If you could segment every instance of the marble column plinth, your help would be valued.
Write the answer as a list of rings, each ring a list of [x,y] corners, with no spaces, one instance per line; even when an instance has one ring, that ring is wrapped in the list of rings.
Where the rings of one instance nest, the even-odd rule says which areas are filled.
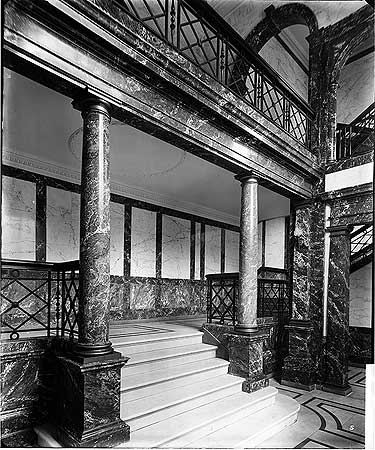
[[[285,327],[289,332],[289,355],[284,359],[284,363],[282,369],[282,375],[281,384],[291,386],[310,391],[314,389],[316,383],[317,365],[314,358],[311,353],[313,346],[313,327],[309,321],[299,320],[291,320],[289,324]]]
[[[129,426],[120,419],[120,401],[121,369],[128,359],[123,357],[117,351],[110,354],[95,362],[80,362],[70,358],[59,356],[55,357],[55,370],[56,384],[53,416],[55,423],[54,437],[65,447],[114,447],[129,440]]]
[[[236,330],[243,332],[257,332],[257,313],[258,251],[258,179],[252,175],[247,174],[234,177],[241,182],[241,206],[240,229],[239,281],[237,309],[237,319]]]
[[[250,393],[268,386],[268,380],[265,376],[263,369],[263,351],[264,341],[268,338],[269,333],[265,331],[259,331],[251,334],[240,334],[235,332],[227,334],[229,355],[229,366],[228,373],[234,375],[244,378],[246,378],[242,385],[242,391]]]
[[[351,227],[345,226],[340,227],[332,227],[327,229],[330,234],[330,247],[328,281],[327,318],[327,327],[326,348],[323,371],[323,390],[343,395],[347,395],[351,390],[348,381],[349,334],[349,289],[350,267],[350,233]]]
[[[82,111],[83,126],[82,165],[81,189],[80,232],[80,295],[78,321],[79,331],[78,342],[74,349],[76,353],[85,357],[109,354],[113,351],[109,338],[110,280],[110,156],[109,147],[110,143],[109,128],[110,122],[109,105],[100,99],[87,94],[84,98],[73,102],[73,106]]]

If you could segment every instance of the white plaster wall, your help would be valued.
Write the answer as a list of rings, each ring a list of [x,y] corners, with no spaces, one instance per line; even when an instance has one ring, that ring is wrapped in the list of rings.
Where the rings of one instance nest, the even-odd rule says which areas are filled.
[[[372,313],[371,302],[372,294],[371,281],[373,264],[371,263],[350,274],[350,299],[349,322],[349,326],[367,327],[371,327],[371,319]]]
[[[348,187],[356,186],[362,184],[369,183],[373,181],[373,163],[365,164],[340,171],[325,175],[325,188],[326,192],[334,190],[342,189]]]
[[[79,194],[51,187],[47,187],[47,223],[46,250],[46,261],[55,262],[75,260],[79,258],[79,225],[80,203],[80,198]]]
[[[221,233],[219,228],[207,225],[206,224],[205,231],[205,274],[216,273],[220,273],[221,251]]]
[[[306,100],[308,99],[308,76],[279,43],[275,38],[271,38],[262,48],[259,53],[262,58],[281,76],[289,83],[292,88]]]
[[[225,230],[225,272],[239,272],[239,232],[234,232],[230,230]]]
[[[285,240],[285,217],[281,217],[270,220],[266,222],[265,253],[265,266],[269,267],[278,268],[284,268]]]
[[[35,260],[35,228],[36,216],[35,203],[36,187],[35,183],[4,176],[2,182],[2,258],[14,259]]]
[[[162,278],[169,278],[190,279],[190,221],[180,218],[163,215],[162,218]]]
[[[348,65],[344,66],[340,76],[337,94],[337,122],[348,124],[354,119],[374,101],[374,52]]]
[[[110,206],[110,271],[111,275],[115,275],[122,276],[124,268],[124,205],[116,203],[111,202]]]
[[[132,220],[131,243],[131,261],[130,272],[131,276],[155,277],[156,273],[156,212],[144,210],[137,208],[132,208]]]
[[[195,279],[200,279],[200,252],[201,246],[200,242],[201,236],[201,224],[196,222],[195,227]]]

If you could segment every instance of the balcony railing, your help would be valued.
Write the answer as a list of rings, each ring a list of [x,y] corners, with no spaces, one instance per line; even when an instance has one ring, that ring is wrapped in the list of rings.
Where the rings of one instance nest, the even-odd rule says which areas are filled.
[[[356,227],[351,234],[351,252],[350,261],[351,265],[350,268],[352,272],[364,266],[372,261],[373,251],[373,224],[366,224],[361,226]]]
[[[216,322],[222,324],[226,323],[234,325],[237,323],[237,313],[236,304],[238,300],[238,291],[239,273],[222,273],[206,275],[208,283],[207,306],[207,323]],[[257,309],[258,317],[276,317],[284,320],[290,316],[290,301],[289,288],[287,279],[265,278],[258,278],[258,288]],[[277,270],[277,274],[280,274],[280,270]],[[268,269],[269,273],[273,269]]]
[[[360,145],[372,135],[374,134],[375,103],[373,103],[348,125],[338,123],[336,133],[336,160],[347,158],[353,155]]]
[[[2,260],[1,296],[0,315],[1,331],[2,335],[14,340],[24,337],[39,336],[58,336],[73,339],[78,333],[78,325],[77,321],[78,313],[79,285],[79,261],[75,261],[60,263],[43,263],[19,261]]]
[[[130,15],[159,37],[163,39],[205,72],[240,96],[253,107],[303,145],[309,148],[309,139],[313,112],[308,105],[260,56],[253,52],[246,42],[207,4],[201,0],[116,0],[116,4],[121,7]]]

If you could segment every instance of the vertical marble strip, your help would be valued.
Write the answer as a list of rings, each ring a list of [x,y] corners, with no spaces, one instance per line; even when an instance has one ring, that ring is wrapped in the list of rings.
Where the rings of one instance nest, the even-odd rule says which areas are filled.
[[[290,260],[289,245],[289,239],[290,227],[289,229],[290,217],[288,216],[285,217],[285,221],[284,246],[284,267],[285,269],[289,269],[290,265],[289,258]]]
[[[161,212],[157,212],[156,217],[156,278],[161,278],[162,270],[162,214]]]
[[[36,234],[35,247],[36,261],[46,261],[46,220],[47,198],[47,188],[45,183],[37,180],[36,187],[36,223],[35,221],[36,228],[35,232]]]
[[[124,271],[123,273],[124,277],[130,277],[131,255],[131,237],[132,215],[132,208],[131,204],[125,204],[124,207],[124,266]]]
[[[195,257],[196,241],[195,243],[196,237],[195,233],[196,229],[196,223],[195,221],[191,221],[190,236],[190,279],[194,281],[195,275]]]
[[[223,273],[225,272],[225,229],[221,228],[221,253],[220,268],[220,272]]]
[[[200,276],[201,280],[205,280],[205,224],[201,222],[200,239],[200,246],[201,244],[200,251]]]
[[[266,238],[266,221],[262,221],[262,265],[264,268],[265,264],[265,256]]]
[[[201,263],[200,265],[201,259],[200,251],[201,245],[201,232],[200,234],[201,228],[201,224],[197,222],[195,222],[195,279],[199,280],[201,278],[200,275],[200,271]]]
[[[263,263],[263,256],[262,252],[263,246],[263,229],[264,223],[265,222],[261,221],[259,222],[258,223],[258,268],[262,267]]]

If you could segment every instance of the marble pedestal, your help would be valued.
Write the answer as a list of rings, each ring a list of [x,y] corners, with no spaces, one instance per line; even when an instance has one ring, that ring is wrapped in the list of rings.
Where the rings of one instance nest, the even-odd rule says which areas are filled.
[[[265,376],[263,369],[263,348],[265,339],[267,339],[269,334],[265,331],[257,331],[259,332],[248,334],[241,334],[237,332],[227,333],[229,356],[229,368],[228,373],[234,375],[244,378],[246,378],[242,385],[243,392],[253,392],[268,386],[268,380]]]
[[[317,368],[315,361],[311,353],[313,345],[313,327],[309,321],[295,320],[291,320],[289,325],[284,327],[289,330],[289,355],[285,358],[282,370],[282,377],[281,384],[291,386],[310,391],[315,388]]]
[[[75,359],[74,357],[56,356],[56,385],[54,407],[55,430],[54,437],[65,447],[113,447],[129,440],[129,426],[120,419],[120,399],[121,369],[128,359],[123,358],[120,353],[114,352],[112,354],[101,357]]]

